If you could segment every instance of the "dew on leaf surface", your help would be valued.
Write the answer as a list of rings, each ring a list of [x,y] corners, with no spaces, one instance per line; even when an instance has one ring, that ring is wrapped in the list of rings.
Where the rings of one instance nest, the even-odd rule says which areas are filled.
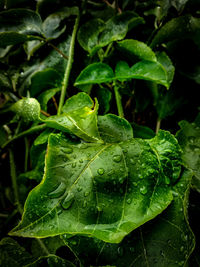
[[[147,188],[144,186],[143,185],[140,189],[140,192],[145,195],[147,192]]]
[[[62,202],[62,207],[65,209],[69,209],[72,204],[74,200],[74,194],[70,192],[71,193],[68,193],[64,200]]]
[[[114,155],[113,157],[113,161],[117,163],[119,163],[121,161],[122,157],[121,155]]]
[[[99,168],[97,171],[97,172],[99,175],[103,175],[105,171],[103,168]]]
[[[65,184],[61,182],[56,189],[48,194],[50,198],[56,198],[61,197],[64,193],[66,189],[66,185]]]

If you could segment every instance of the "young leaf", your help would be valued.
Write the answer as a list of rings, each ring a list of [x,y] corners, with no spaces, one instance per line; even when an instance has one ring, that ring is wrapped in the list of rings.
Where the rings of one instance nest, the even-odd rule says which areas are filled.
[[[111,144],[73,143],[60,134],[54,134],[50,135],[46,160],[45,173],[41,184],[31,191],[25,205],[25,211],[21,223],[9,234],[18,236],[41,237],[53,236],[66,233],[69,234],[83,234],[87,236],[91,236],[112,243],[118,243],[130,232],[159,214],[169,205],[173,198],[170,183],[178,178],[178,172],[180,157],[180,149],[175,138],[168,132],[160,131],[157,137],[147,141],[139,139],[133,139],[115,144]]]
[[[112,95],[111,91],[105,87],[101,87],[103,86],[99,87],[96,91],[96,95],[98,100],[99,106],[99,114],[101,114],[102,115],[107,113],[110,109],[110,100],[111,102]]]
[[[141,60],[152,61],[157,61],[157,59],[155,54],[151,49],[150,47],[149,47],[144,43],[140,41],[131,39],[127,39],[117,43],[117,48],[124,53],[128,55],[129,59],[131,56],[135,57],[135,56]]]
[[[88,66],[80,73],[75,82],[75,86],[83,85],[86,84],[90,84],[101,83],[110,82],[114,79],[114,75],[113,71],[107,64],[103,63],[93,63]]]
[[[42,26],[42,22],[40,16],[35,12],[31,10],[27,9],[26,9],[16,8],[18,9],[13,9],[6,11],[1,12],[0,15],[0,47],[4,47],[8,45],[11,45],[26,41],[30,39],[37,39],[38,35],[42,34],[41,30]]]
[[[55,88],[53,89],[47,90],[43,92],[43,93],[38,96],[38,101],[40,102],[41,108],[42,110],[47,111],[47,105],[49,101],[56,93],[60,91],[60,88]]]
[[[62,238],[66,244],[80,260],[83,266],[99,266],[100,264],[109,265],[113,265],[122,267],[133,266],[135,267],[148,266],[158,267],[165,266],[175,267],[180,266],[187,266],[188,260],[194,248],[195,243],[194,236],[189,226],[187,215],[187,209],[189,188],[192,176],[191,172],[185,171],[177,184],[174,188],[174,199],[169,207],[160,215],[155,219],[129,234],[120,244],[109,244],[97,239],[80,236],[68,237],[63,234]],[[88,249],[86,250],[86,245]]]
[[[101,138],[103,139],[105,143],[117,143],[121,141],[124,141],[129,140],[133,138],[133,130],[129,122],[128,121],[113,114],[109,114],[102,116],[98,116],[98,127]]]

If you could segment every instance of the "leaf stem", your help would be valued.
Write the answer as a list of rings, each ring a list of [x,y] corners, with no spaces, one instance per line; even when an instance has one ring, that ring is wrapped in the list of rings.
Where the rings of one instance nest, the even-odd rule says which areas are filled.
[[[2,149],[6,147],[9,144],[17,139],[30,134],[34,133],[38,131],[40,131],[46,128],[47,127],[46,124],[40,124],[42,125],[38,125],[31,128],[15,136],[11,139],[10,139],[1,146]]]
[[[47,44],[53,48],[55,50],[61,55],[63,55],[61,56],[67,60],[70,58],[66,55],[59,49],[53,44],[51,43],[47,40],[46,39]]]
[[[64,103],[66,92],[68,85],[69,81],[69,77],[71,70],[73,62],[74,55],[74,51],[76,35],[78,28],[80,17],[79,13],[76,19],[74,27],[70,44],[69,54],[69,58],[68,60],[66,69],[64,77],[63,84],[61,90],[60,100],[59,103],[58,110],[57,114],[60,115],[61,113],[62,108]]]
[[[47,256],[51,254],[50,253],[42,240],[38,238],[36,238],[36,239],[40,246]]]
[[[161,125],[161,119],[158,118],[157,120],[156,127],[156,135],[160,129]]]
[[[12,185],[14,193],[15,202],[18,210],[21,215],[23,213],[23,209],[20,203],[19,198],[18,187],[17,182],[16,167],[15,169],[14,155],[12,149],[9,149],[10,165],[10,173],[11,175]]]
[[[118,114],[120,117],[124,118],[124,114],[122,105],[121,96],[119,92],[119,87],[115,85],[114,88],[115,97],[117,106]]]

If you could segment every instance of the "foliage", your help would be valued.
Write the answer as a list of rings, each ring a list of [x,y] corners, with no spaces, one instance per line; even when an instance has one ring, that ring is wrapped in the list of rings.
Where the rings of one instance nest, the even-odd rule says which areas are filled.
[[[200,122],[198,94],[199,81],[200,17],[200,4],[194,0],[158,1],[92,1],[36,0],[0,0],[0,177],[0,227],[1,231],[0,252],[0,266],[114,266],[118,267],[135,266],[156,266],[160,267],[193,266],[200,266],[199,214],[200,172]]]

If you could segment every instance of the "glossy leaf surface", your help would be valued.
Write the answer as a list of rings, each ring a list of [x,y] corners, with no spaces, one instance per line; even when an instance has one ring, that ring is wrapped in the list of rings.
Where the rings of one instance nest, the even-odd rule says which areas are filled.
[[[169,205],[173,198],[170,183],[178,179],[180,171],[180,150],[177,142],[175,138],[167,132],[161,131],[154,139],[146,141],[139,139],[133,139],[116,144],[111,144],[73,143],[60,134],[50,136],[46,160],[45,173],[41,184],[39,185],[30,193],[25,205],[25,211],[22,222],[9,234],[14,235],[32,237],[44,237],[67,233],[70,234],[81,234],[96,237],[107,242],[118,243],[130,232],[159,214]]]
[[[64,235],[62,237],[65,242],[79,259],[84,266],[91,266],[89,265],[99,266],[99,264],[109,265],[113,265],[117,267],[124,267],[131,266],[138,267],[145,266],[143,267],[156,266],[154,267],[167,266],[173,267],[182,266],[187,266],[187,262],[190,255],[194,248],[194,236],[188,224],[187,211],[188,195],[190,182],[192,176],[190,172],[184,172],[180,180],[174,188],[174,199],[169,207],[160,215],[155,219],[129,234],[120,244],[111,244],[95,239],[76,236],[70,238]],[[90,247],[86,250],[86,245]]]
[[[105,46],[114,41],[121,40],[125,37],[128,31],[129,30],[133,27],[138,25],[145,22],[144,21],[144,20],[135,13],[133,12],[123,12],[123,14],[119,14],[113,17],[106,22],[106,23],[100,19],[94,19],[88,22],[81,27],[78,34],[78,40],[81,46],[92,55],[100,48]]]
[[[135,57],[135,56],[141,60],[153,61],[157,61],[155,53],[152,51],[150,47],[149,47],[144,43],[140,41],[131,39],[126,39],[122,41],[117,43],[117,46],[119,50],[125,53],[130,57],[131,56]]]
[[[40,16],[35,12],[27,9],[23,9],[17,8],[19,9],[15,9],[1,12],[0,15],[0,47],[20,43],[25,41],[29,39],[37,39],[37,36],[42,34],[41,30],[42,24],[42,22]]]

